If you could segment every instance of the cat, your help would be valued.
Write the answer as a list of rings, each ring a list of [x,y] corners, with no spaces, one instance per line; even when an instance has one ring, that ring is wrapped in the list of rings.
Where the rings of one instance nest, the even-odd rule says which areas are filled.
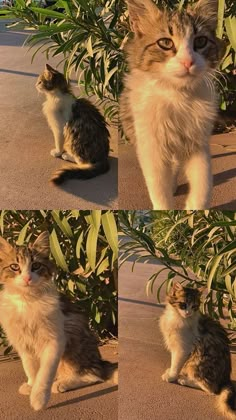
[[[37,238],[34,243],[27,246],[12,247],[6,240],[0,237],[0,283],[3,284],[3,289],[0,293],[0,303],[1,323],[8,337],[9,342],[14,346],[21,359],[28,381],[22,384],[19,389],[20,394],[29,395],[32,408],[37,411],[45,408],[49,400],[51,392],[56,393],[62,392],[110,379],[117,383],[117,371],[115,364],[102,360],[98,347],[97,339],[89,328],[87,321],[77,307],[64,296],[59,294],[52,280],[55,272],[55,265],[49,258],[49,232],[43,232]]]
[[[120,118],[124,133],[129,140],[135,143],[137,155],[146,183],[153,209],[166,210],[174,208],[174,194],[177,184],[177,177],[180,170],[185,172],[191,188],[185,205],[185,209],[209,209],[212,187],[212,179],[209,146],[208,142],[216,115],[217,97],[213,83],[215,76],[215,68],[224,54],[224,43],[215,36],[217,21],[218,0],[201,0],[186,9],[169,11],[158,8],[152,0],[127,0],[130,24],[133,36],[126,44],[125,49],[130,70],[124,79],[124,88],[120,98]]]
[[[173,286],[169,294],[166,307],[164,313],[160,319],[160,328],[164,338],[165,344],[171,355],[171,365],[162,376],[163,380],[169,382],[178,381],[179,384],[195,388],[201,389],[209,393],[218,394],[218,408],[221,413],[228,418],[232,419],[236,419],[236,412],[234,412],[235,391],[230,378],[231,371],[230,342],[226,332],[219,322],[203,314],[199,310],[201,293],[203,289],[195,289],[183,286],[177,282]]]
[[[37,90],[46,95],[46,100],[43,105],[43,112],[53,133],[55,142],[55,149],[51,149],[51,156],[58,157],[77,164],[70,167],[63,168],[57,171],[51,180],[54,184],[59,185],[70,178],[85,179],[89,179],[101,174],[106,173],[109,169],[109,132],[104,118],[95,106],[90,102],[84,98],[78,99],[73,95],[70,85],[62,74],[46,63],[45,71],[38,78],[36,85]]]

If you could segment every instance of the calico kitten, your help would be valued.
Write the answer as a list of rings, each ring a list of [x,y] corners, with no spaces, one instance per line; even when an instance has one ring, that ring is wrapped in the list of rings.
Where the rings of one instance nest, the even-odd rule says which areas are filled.
[[[174,209],[173,196],[175,191],[177,175],[180,169],[185,172],[190,185],[190,190],[185,209],[204,209],[209,208],[212,186],[212,181],[209,146],[208,142],[216,114],[216,95],[213,83],[215,69],[224,52],[223,42],[215,37],[217,21],[218,0],[200,0],[186,10],[169,11],[160,9],[150,0],[127,0],[128,4],[131,30],[134,34],[125,47],[129,66],[129,71],[124,80],[124,89],[120,99],[120,117],[126,137],[136,143],[136,151],[154,209],[159,210]]]
[[[7,334],[9,340],[19,354],[28,380],[20,386],[19,393],[30,396],[30,403],[34,410],[39,410],[45,407],[49,400],[51,391],[57,393],[73,389],[112,378],[115,382],[117,373],[112,363],[102,360],[98,347],[97,340],[89,328],[86,320],[76,307],[65,298],[60,296],[52,280],[55,270],[55,266],[49,258],[49,234],[43,231],[32,245],[25,247],[13,247],[4,239],[0,237],[0,282],[5,286],[0,293],[0,303],[1,323]]]
[[[77,164],[70,167],[62,168],[53,176],[52,181],[58,185],[70,178],[84,179],[88,179],[104,173],[109,170],[109,132],[104,118],[95,106],[86,99],[76,99],[72,92],[70,85],[62,74],[47,64],[45,70],[39,77],[36,84],[37,91],[46,94],[46,100],[43,106],[43,112],[53,133],[55,142],[55,149],[51,150],[51,156],[58,157]]]
[[[165,342],[167,348],[171,353],[171,365],[162,376],[163,381],[172,382],[177,380],[179,384],[204,390],[204,391],[218,395],[218,408],[223,415],[231,419],[236,419],[236,413],[234,410],[235,391],[230,378],[231,370],[231,361],[229,345],[230,343],[226,332],[220,323],[200,313],[199,309],[200,303],[201,289],[195,289],[184,287],[179,283],[175,283],[168,297],[168,301],[164,313],[160,319],[160,326]]]

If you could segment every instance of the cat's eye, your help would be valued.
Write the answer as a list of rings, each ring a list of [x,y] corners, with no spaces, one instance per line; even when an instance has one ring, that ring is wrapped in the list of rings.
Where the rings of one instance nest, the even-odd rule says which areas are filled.
[[[208,42],[208,38],[205,36],[199,36],[194,39],[194,49],[200,49],[204,48],[207,44]]]
[[[173,48],[174,46],[174,44],[172,40],[168,38],[162,38],[157,41],[158,46],[164,50],[169,50]]]
[[[11,270],[15,271],[19,271],[20,267],[19,264],[11,264],[10,266]]]
[[[33,271],[37,271],[39,268],[40,270],[41,264],[38,262],[34,262],[31,267],[31,268]]]
[[[182,310],[186,310],[187,308],[187,304],[183,302],[184,303],[179,303],[179,308]]]

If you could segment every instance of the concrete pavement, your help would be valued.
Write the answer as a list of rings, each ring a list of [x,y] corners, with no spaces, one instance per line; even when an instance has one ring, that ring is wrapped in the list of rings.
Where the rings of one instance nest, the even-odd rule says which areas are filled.
[[[55,419],[66,420],[70,419],[89,420],[93,419],[100,420],[117,420],[118,416],[118,403],[117,399],[118,393],[117,391],[118,387],[110,383],[96,384],[82,389],[70,391],[62,394],[52,394],[47,409],[42,412],[36,412],[29,406],[29,397],[18,394],[18,389],[20,385],[25,379],[23,369],[19,360],[15,361],[6,361],[0,362],[0,416],[1,420],[13,420],[32,419],[57,420]],[[117,362],[117,345],[107,344],[100,348],[104,359]]]
[[[108,173],[87,181],[71,180],[58,189],[49,183],[49,179],[56,169],[69,164],[60,159],[55,159],[50,155],[50,151],[54,146],[53,136],[42,113],[42,104],[44,97],[38,94],[35,88],[35,84],[39,73],[41,73],[47,60],[45,54],[39,53],[31,65],[31,58],[33,50],[27,53],[28,47],[22,46],[28,35],[27,31],[11,30],[5,30],[4,22],[0,21],[0,54],[1,58],[0,71],[0,170],[1,177],[0,188],[0,198],[1,208],[30,209],[36,209],[43,208],[47,209],[56,208],[66,209],[77,208],[83,209],[118,208],[117,193],[117,172],[118,168],[117,157],[118,152],[117,137],[117,130],[111,127],[111,169]],[[50,59],[49,63],[54,67],[63,57],[55,59]],[[74,85],[74,93],[79,96],[79,89]]]
[[[164,382],[161,379],[161,375],[170,364],[170,356],[164,347],[158,324],[158,320],[162,313],[164,305],[158,305],[156,299],[156,287],[166,277],[160,276],[156,283],[153,296],[146,297],[145,289],[148,278],[162,267],[152,264],[145,264],[137,263],[132,274],[131,269],[132,263],[128,261],[121,268],[119,272],[119,340],[120,346],[119,369],[119,420],[156,420],[160,419],[171,420],[213,420],[223,420],[223,417],[215,410],[216,397],[207,394],[202,391]],[[232,360],[233,366],[232,379],[236,380],[236,355],[232,354]],[[160,299],[164,302],[164,289]]]
[[[212,166],[214,177],[214,184],[211,208],[230,210],[235,210],[236,204],[236,132],[212,136],[211,141]],[[151,204],[146,187],[136,155],[134,146],[121,144],[119,146],[119,209],[152,209]],[[183,209],[188,189],[185,178],[183,176],[179,178],[178,187],[175,198],[175,209]]]

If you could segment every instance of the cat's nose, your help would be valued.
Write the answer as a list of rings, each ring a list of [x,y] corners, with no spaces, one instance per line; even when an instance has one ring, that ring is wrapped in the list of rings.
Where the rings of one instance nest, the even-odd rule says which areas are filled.
[[[194,63],[195,62],[191,59],[185,59],[182,61],[182,65],[183,64],[185,68],[189,70],[192,66]]]
[[[29,275],[24,275],[23,278],[24,282],[28,284],[31,280],[31,276]]]

